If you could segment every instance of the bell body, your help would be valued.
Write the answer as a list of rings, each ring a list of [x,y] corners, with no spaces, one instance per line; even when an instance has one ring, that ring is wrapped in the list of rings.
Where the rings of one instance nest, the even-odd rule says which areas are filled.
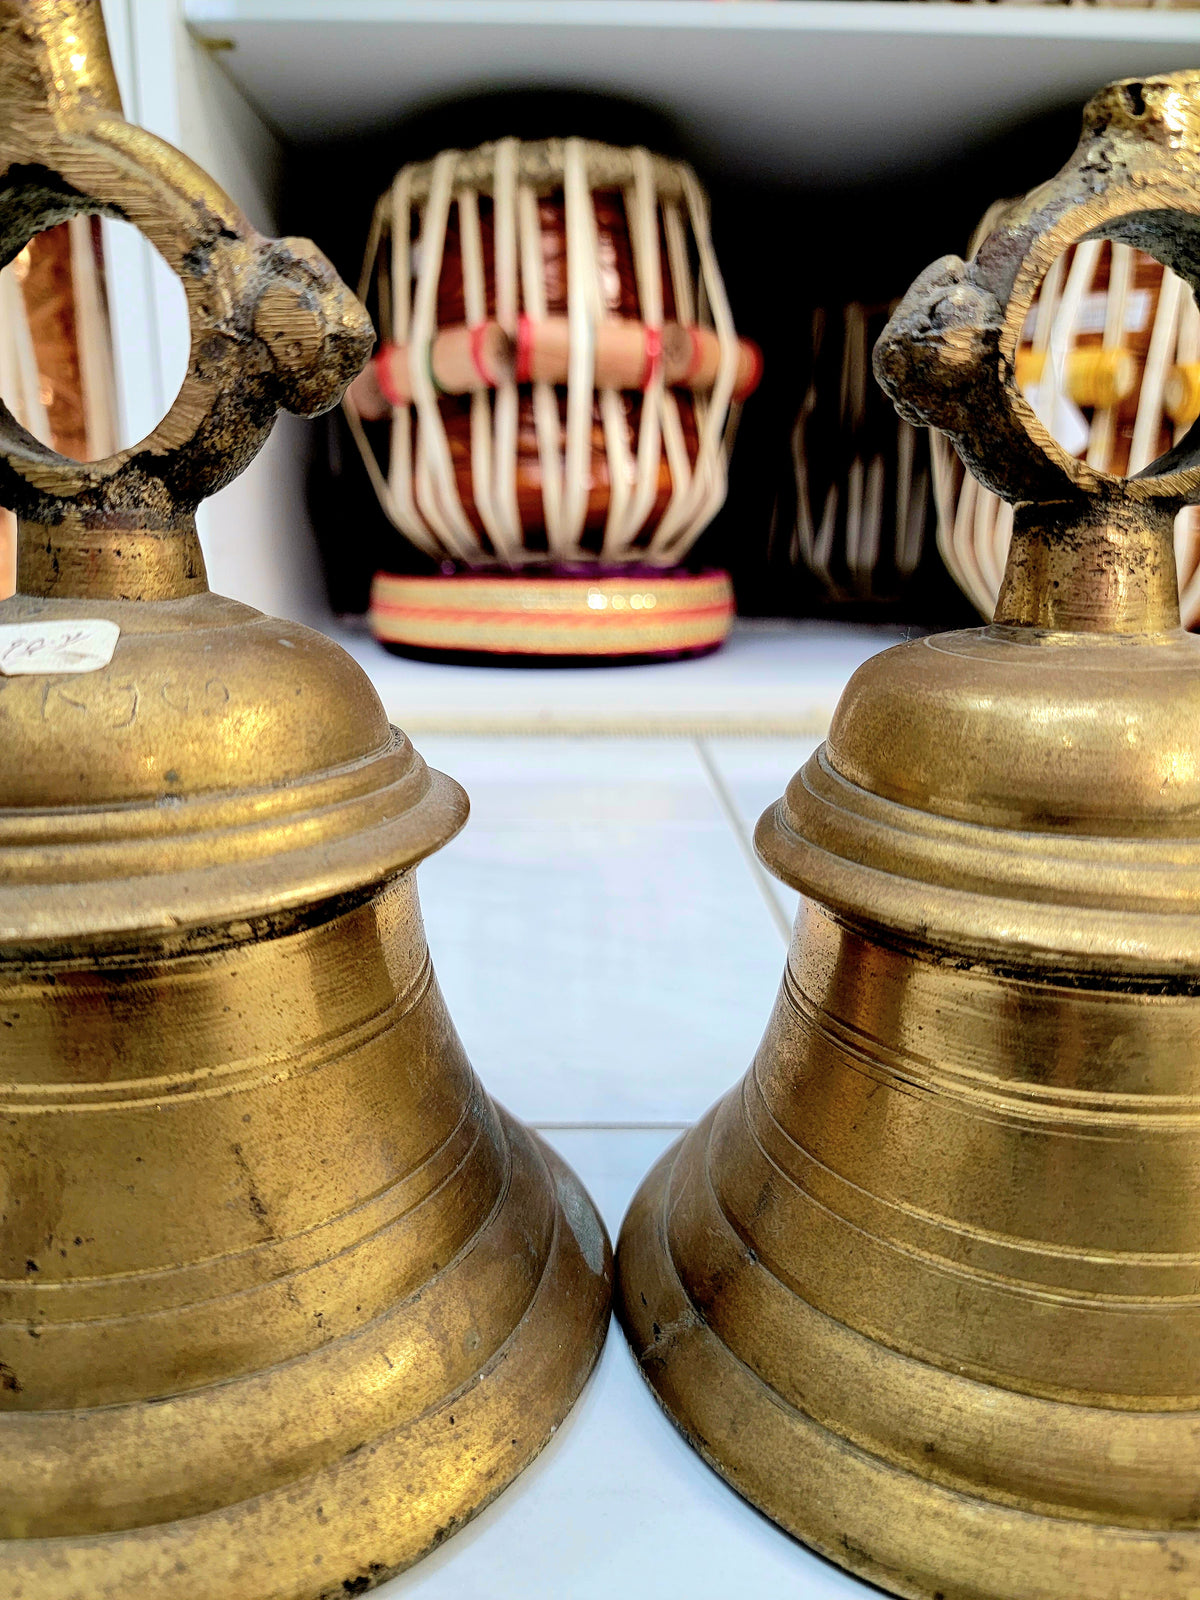
[[[69,614],[118,620],[122,631],[111,666],[85,675],[0,678],[0,714],[9,751],[0,791],[0,1587],[4,1600],[93,1600],[144,1593],[187,1600],[287,1600],[363,1591],[446,1537],[530,1461],[572,1404],[604,1340],[609,1266],[605,1233],[580,1185],[546,1148],[490,1102],[472,1073],[437,989],[420,920],[413,867],[466,819],[466,797],[389,727],[371,687],[345,655],[321,636],[207,594],[154,603],[18,597],[0,607],[0,621],[42,626]]]
[[[627,1218],[620,1245],[620,1315],[649,1382],[686,1435],[747,1499],[830,1558],[898,1594],[929,1600],[1123,1600],[1200,1594],[1200,995],[1196,871],[1200,863],[1200,644],[1176,630],[1130,638],[998,627],[904,644],[867,664],[850,683],[828,738],[759,825],[759,853],[803,895],[778,1001],[749,1074],[649,1175]]]

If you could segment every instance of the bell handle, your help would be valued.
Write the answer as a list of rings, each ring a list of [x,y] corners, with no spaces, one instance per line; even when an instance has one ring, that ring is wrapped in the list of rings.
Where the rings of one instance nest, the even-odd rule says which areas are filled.
[[[905,419],[947,432],[969,470],[989,489],[1014,504],[1014,540],[995,621],[1071,631],[1158,632],[1179,626],[1172,532],[1178,509],[1200,499],[1200,426],[1194,426],[1173,449],[1130,479],[1109,474],[1070,454],[1052,437],[1017,383],[1017,350],[1030,309],[1049,268],[1068,247],[1088,239],[1112,239],[1148,251],[1197,290],[1200,262],[1200,72],[1188,71],[1111,84],[1087,104],[1081,141],[1060,174],[1005,210],[970,262],[947,256],[922,272],[901,302],[874,351],[875,374]]]
[[[152,244],[182,282],[191,326],[187,375],[167,414],[145,439],[97,462],[74,462],[39,442],[0,403],[0,502],[14,509],[20,522],[18,587],[22,593],[100,598],[170,598],[201,590],[206,582],[193,519],[198,502],[236,477],[262,447],[280,408],[311,417],[334,406],[369,354],[374,336],[365,311],[316,248],[304,240],[263,238],[219,186],[170,144],[123,120],[98,0],[0,0],[0,266],[12,260],[37,233],[73,215],[99,214],[130,222]]]

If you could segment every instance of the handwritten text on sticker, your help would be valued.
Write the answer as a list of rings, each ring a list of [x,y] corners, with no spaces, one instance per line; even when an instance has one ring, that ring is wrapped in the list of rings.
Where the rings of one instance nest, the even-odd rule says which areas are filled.
[[[93,618],[74,620],[36,620],[26,623],[0,625],[0,675],[23,675],[78,674],[97,670],[109,665],[120,633],[119,624],[107,619]]]

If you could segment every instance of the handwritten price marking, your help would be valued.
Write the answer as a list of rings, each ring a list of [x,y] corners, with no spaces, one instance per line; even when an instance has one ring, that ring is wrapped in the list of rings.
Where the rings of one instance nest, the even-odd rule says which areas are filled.
[[[6,676],[72,674],[92,672],[107,666],[111,660],[120,632],[119,625],[107,619],[93,618],[41,623],[0,625],[0,673]]]
[[[28,661],[48,649],[65,656],[83,661],[88,659],[89,652],[86,647],[87,633],[82,630],[70,633],[59,633],[52,637],[41,634],[15,640],[0,649],[0,671],[15,661]],[[81,643],[85,645],[84,650],[72,649]]]

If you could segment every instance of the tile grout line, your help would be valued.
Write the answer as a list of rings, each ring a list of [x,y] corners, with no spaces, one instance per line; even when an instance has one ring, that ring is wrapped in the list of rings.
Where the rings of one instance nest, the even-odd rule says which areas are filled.
[[[698,757],[705,771],[720,806],[735,835],[740,849],[773,921],[783,940],[786,948],[790,944],[791,926],[764,873],[753,848],[753,844],[740,813],[703,738],[695,738],[694,743]]]
[[[390,720],[420,736],[488,738],[641,738],[695,740],[705,738],[752,739],[765,738],[823,738],[828,731],[833,712],[823,707],[809,716],[765,718],[755,721],[706,717],[598,717],[530,714],[526,717],[510,715],[504,721],[488,715],[426,714],[395,708],[390,700],[384,702]]]
[[[660,1132],[685,1132],[693,1125],[689,1121],[557,1121],[531,1120],[526,1125],[540,1132],[576,1131],[637,1132],[643,1131]]]

